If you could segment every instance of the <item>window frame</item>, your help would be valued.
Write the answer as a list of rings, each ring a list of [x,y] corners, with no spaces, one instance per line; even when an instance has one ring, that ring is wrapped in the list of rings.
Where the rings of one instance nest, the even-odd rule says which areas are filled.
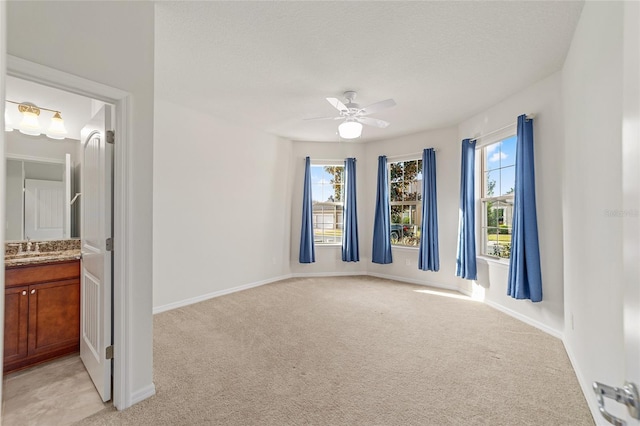
[[[417,227],[414,238],[418,240],[415,245],[411,245],[399,243],[395,243],[391,239],[391,245],[394,248],[409,249],[413,250],[419,249],[419,237],[421,230],[421,225],[422,205],[423,199],[422,192],[422,179],[412,181],[418,185],[416,192],[416,200],[410,200],[392,201],[392,191],[393,183],[391,174],[392,164],[412,162],[416,161],[416,176],[423,174],[421,165],[422,159],[421,156],[410,155],[410,156],[396,158],[392,160],[387,159],[387,176],[389,188],[390,226],[395,225],[392,221],[392,216],[393,206],[415,206],[415,211],[416,221],[410,225]],[[394,232],[391,228],[390,235]],[[404,173],[404,164],[403,166],[403,175]]]
[[[476,151],[479,152],[479,171],[476,175],[479,179],[478,216],[476,222],[478,225],[476,233],[481,248],[478,255],[486,259],[506,264],[510,264],[510,258],[488,253],[487,252],[488,235],[487,230],[489,228],[488,219],[486,212],[486,203],[491,202],[504,202],[511,201],[512,206],[515,200],[515,190],[510,194],[488,197],[484,197],[487,184],[485,177],[487,171],[487,157],[486,150],[491,146],[502,142],[513,137],[517,137],[516,127],[514,126],[506,129],[487,141],[476,147]],[[513,232],[511,224],[508,228]],[[493,170],[501,170],[501,167]]]
[[[335,230],[339,229],[343,231],[344,229],[344,188],[344,174],[345,166],[344,161],[338,160],[315,160],[311,159],[311,170],[315,167],[341,167],[343,180],[341,183],[341,201],[320,201],[320,203],[333,206],[333,210],[336,220],[333,225]],[[317,247],[331,247],[342,246],[342,242],[343,234],[341,233],[339,237],[339,241],[325,242],[324,240],[326,236],[324,233],[321,235],[322,241],[316,241],[317,236],[316,231],[317,228],[315,204],[319,202],[313,200],[313,189],[312,190],[312,221],[314,244]],[[312,189],[314,184],[313,177],[312,178]],[[341,222],[336,219],[341,217]],[[326,212],[323,207],[322,213]],[[324,225],[324,220],[321,224]]]

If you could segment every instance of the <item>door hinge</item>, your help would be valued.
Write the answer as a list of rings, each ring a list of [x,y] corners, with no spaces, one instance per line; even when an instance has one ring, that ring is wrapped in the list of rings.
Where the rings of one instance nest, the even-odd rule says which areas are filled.
[[[626,382],[622,388],[613,387],[597,382],[593,382],[593,389],[597,396],[598,407],[601,414],[609,423],[618,426],[622,426],[627,425],[625,421],[613,415],[606,410],[605,405],[604,397],[612,399],[627,406],[630,415],[633,419],[640,420],[640,396],[638,389],[634,383]]]
[[[110,237],[106,239],[106,251],[113,251],[113,238]]]
[[[113,130],[110,130],[106,131],[106,142],[110,144],[114,144],[115,142],[115,133]]]
[[[106,359],[109,360],[113,359],[114,356],[113,347],[111,344],[110,346],[106,347],[105,354]]]

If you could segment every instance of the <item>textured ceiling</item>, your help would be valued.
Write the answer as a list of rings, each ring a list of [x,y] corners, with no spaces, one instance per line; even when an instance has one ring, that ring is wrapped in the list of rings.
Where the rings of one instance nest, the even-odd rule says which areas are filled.
[[[583,2],[473,2],[159,2],[156,6],[155,97],[206,111],[225,120],[294,140],[337,141],[337,121],[302,121],[306,117],[332,115],[335,111],[324,98],[341,97],[344,90],[357,90],[359,104],[365,105],[389,98],[394,98],[398,106],[372,116],[392,123],[386,130],[364,126],[362,141],[393,137],[456,124],[562,68]]]

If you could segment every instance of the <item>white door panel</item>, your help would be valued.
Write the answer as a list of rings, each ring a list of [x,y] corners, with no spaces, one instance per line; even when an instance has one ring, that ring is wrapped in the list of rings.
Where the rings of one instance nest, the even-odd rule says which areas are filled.
[[[621,288],[622,304],[623,330],[608,330],[616,334],[621,332],[624,337],[623,346],[616,357],[601,360],[607,367],[623,366],[623,375],[618,383],[594,384],[602,416],[595,419],[600,424],[611,424],[634,426],[640,426],[640,398],[637,393],[640,382],[640,144],[640,31],[637,24],[640,20],[640,4],[636,2],[624,2],[624,49],[622,147],[623,166],[622,171],[623,193],[622,219],[623,223],[623,283],[610,283]]]
[[[82,270],[81,283],[81,339],[80,346],[81,358],[103,400],[107,401],[111,399],[111,377],[112,361],[106,357],[106,350],[112,343],[111,315],[112,285],[112,256],[106,245],[107,238],[112,237],[112,146],[106,142],[106,130],[110,128],[109,110],[103,106],[82,131],[82,173],[81,184],[82,188],[81,207]]]
[[[54,181],[30,179],[25,179],[25,238],[32,239],[59,239],[63,237],[64,190],[63,183],[59,181]]]
[[[624,2],[624,92],[623,125],[623,204],[625,215],[623,224],[624,290],[623,296],[624,312],[625,370],[626,374],[625,381],[640,386],[640,145],[640,30],[638,26],[640,19],[640,4],[636,2]],[[640,400],[637,413],[626,418],[629,425],[640,426]]]

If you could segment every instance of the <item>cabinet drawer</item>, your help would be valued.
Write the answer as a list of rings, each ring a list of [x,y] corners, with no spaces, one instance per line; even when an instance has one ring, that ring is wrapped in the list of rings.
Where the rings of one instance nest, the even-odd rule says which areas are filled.
[[[75,278],[79,277],[80,273],[80,260],[73,260],[73,261],[39,265],[25,266],[5,269],[5,287],[10,287],[15,286],[32,284]]]

